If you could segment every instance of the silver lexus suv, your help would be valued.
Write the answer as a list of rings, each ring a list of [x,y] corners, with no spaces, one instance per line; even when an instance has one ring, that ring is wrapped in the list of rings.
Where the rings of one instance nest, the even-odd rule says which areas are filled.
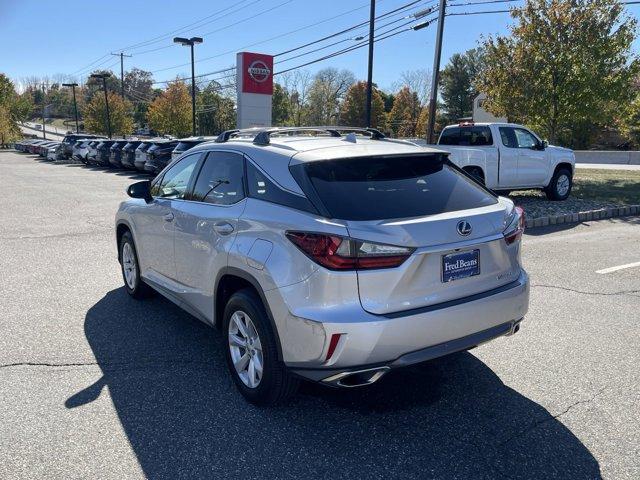
[[[376,130],[345,127],[242,129],[224,132],[216,141],[200,144],[173,161],[153,180],[134,183],[127,190],[132,199],[122,203],[116,216],[117,245],[126,291],[137,300],[155,290],[204,322],[222,330],[228,367],[240,392],[252,403],[273,404],[291,396],[301,378],[336,387],[370,385],[392,370],[470,348],[498,337],[515,333],[529,306],[529,280],[521,265],[520,252],[524,221],[523,210],[476,183],[448,160],[444,152],[389,139]]]

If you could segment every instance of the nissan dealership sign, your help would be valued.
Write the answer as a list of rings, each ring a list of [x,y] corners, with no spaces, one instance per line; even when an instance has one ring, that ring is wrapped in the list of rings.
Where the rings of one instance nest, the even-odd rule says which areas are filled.
[[[271,118],[273,83],[273,56],[263,54],[247,52],[239,52],[237,56],[236,70],[237,80],[237,124],[238,128],[271,126]]]

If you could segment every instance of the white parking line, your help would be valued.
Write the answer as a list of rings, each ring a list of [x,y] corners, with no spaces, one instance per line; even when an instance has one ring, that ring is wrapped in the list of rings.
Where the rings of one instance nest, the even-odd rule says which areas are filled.
[[[622,265],[611,267],[596,271],[596,273],[601,274],[606,274],[625,269],[637,267],[640,267],[640,262],[633,262],[635,263],[630,263]]]

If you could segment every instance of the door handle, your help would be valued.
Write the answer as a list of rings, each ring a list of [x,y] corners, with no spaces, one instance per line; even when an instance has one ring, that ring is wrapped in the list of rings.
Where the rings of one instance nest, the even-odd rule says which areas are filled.
[[[234,230],[234,226],[227,222],[218,222],[213,225],[214,230],[218,233],[222,235],[226,235],[231,234]]]
[[[174,214],[170,212],[164,215],[163,218],[165,221],[169,222],[173,221],[174,217]]]

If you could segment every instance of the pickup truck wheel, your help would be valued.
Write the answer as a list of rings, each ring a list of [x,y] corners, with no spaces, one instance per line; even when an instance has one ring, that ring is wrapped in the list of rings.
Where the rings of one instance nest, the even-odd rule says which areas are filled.
[[[549,184],[545,189],[548,200],[559,201],[565,200],[570,194],[572,187],[572,174],[568,169],[562,168],[556,171]]]
[[[258,405],[272,405],[284,402],[296,392],[300,380],[291,375],[284,364],[278,360],[276,339],[262,301],[252,289],[243,289],[233,294],[226,305],[223,320],[223,339],[228,367],[237,388],[248,402]]]

